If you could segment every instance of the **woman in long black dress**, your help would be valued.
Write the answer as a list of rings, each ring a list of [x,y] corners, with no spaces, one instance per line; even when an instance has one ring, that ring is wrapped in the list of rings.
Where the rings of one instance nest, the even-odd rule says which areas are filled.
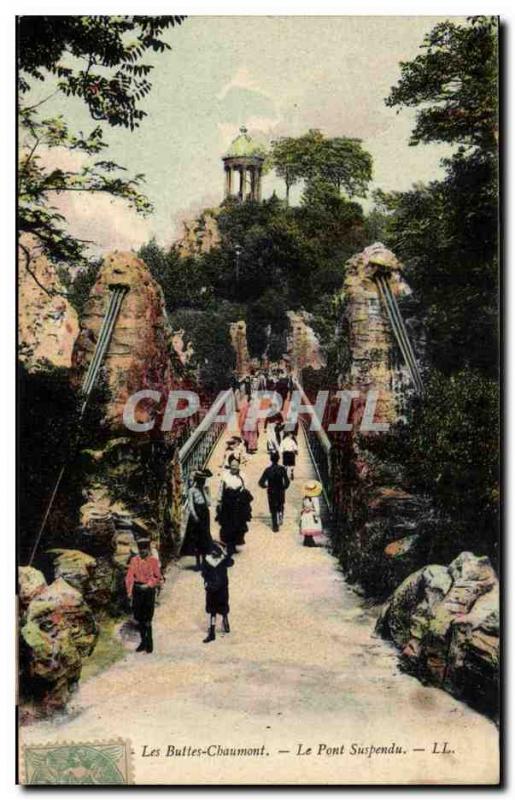
[[[196,559],[196,569],[200,570],[202,557],[208,554],[211,550],[213,543],[210,530],[210,499],[205,480],[212,475],[211,470],[197,470],[193,476],[193,481],[188,493],[188,517],[186,529],[180,555],[194,555]]]
[[[252,495],[246,488],[244,480],[240,472],[240,465],[237,459],[232,458],[229,465],[229,469],[224,472],[220,486],[219,501],[217,512],[217,520],[220,525],[220,538],[227,547],[227,551],[230,556],[236,551],[236,546],[245,544],[245,534],[248,530],[248,523],[252,517],[251,506]]]

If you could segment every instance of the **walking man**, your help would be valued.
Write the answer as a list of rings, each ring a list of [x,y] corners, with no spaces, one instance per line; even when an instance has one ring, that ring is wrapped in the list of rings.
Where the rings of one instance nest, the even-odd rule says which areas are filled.
[[[138,543],[139,555],[134,556],[130,561],[125,580],[127,594],[132,604],[133,614],[140,632],[141,641],[135,652],[145,652],[149,653],[153,652],[152,621],[154,613],[156,589],[162,582],[161,572],[158,560],[155,556],[151,555],[149,538],[139,538]]]
[[[286,468],[279,464],[279,454],[277,451],[270,453],[271,464],[264,471],[259,481],[259,487],[267,489],[268,502],[272,520],[272,531],[277,532],[283,520],[285,493],[290,484]]]

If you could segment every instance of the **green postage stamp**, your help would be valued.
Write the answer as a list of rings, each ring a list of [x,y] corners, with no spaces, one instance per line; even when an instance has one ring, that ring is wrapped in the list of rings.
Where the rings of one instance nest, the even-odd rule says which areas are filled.
[[[125,785],[133,783],[131,768],[131,751],[130,742],[123,740],[101,742],[80,742],[28,745],[24,748],[22,761],[23,771],[22,782],[26,785]]]

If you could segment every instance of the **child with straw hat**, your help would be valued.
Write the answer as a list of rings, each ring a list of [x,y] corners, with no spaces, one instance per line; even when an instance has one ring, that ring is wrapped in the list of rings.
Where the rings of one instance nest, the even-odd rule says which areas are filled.
[[[317,480],[312,480],[304,483],[304,494],[300,518],[300,533],[303,537],[303,545],[307,547],[312,547],[316,546],[316,540],[320,538],[323,532],[321,519],[320,506],[320,496],[322,492],[322,486]]]

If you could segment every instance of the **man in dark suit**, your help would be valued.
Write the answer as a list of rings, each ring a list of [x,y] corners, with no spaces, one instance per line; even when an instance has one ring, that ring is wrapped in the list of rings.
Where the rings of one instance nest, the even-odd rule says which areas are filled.
[[[272,519],[272,528],[274,532],[278,531],[283,519],[285,496],[285,492],[290,483],[285,467],[279,464],[279,454],[273,451],[270,455],[271,464],[264,471],[259,481],[259,487],[267,489],[268,501],[270,511]]]

